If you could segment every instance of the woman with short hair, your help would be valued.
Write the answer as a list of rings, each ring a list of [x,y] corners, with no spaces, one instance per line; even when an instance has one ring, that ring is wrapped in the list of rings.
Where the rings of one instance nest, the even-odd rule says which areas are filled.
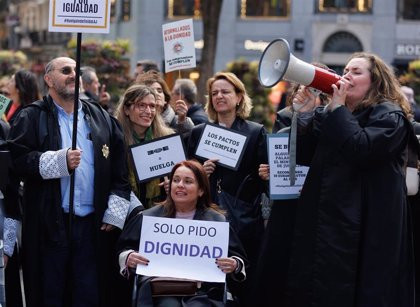
[[[215,124],[246,136],[248,140],[243,149],[243,154],[236,170],[217,164],[217,159],[204,159],[195,155],[199,141],[205,127],[205,123],[194,127],[188,140],[187,151],[189,158],[195,158],[202,162],[210,181],[212,191],[213,201],[226,211],[228,220],[234,227],[244,247],[250,262],[249,274],[246,284],[241,285],[240,303],[244,305],[251,304],[251,284],[255,282],[254,273],[260,247],[263,231],[263,222],[261,210],[261,194],[266,191],[266,185],[258,176],[259,165],[267,162],[266,130],[262,125],[248,120],[252,107],[252,103],[241,80],[234,73],[224,72],[218,72],[207,81],[208,100],[205,108],[210,118]]]

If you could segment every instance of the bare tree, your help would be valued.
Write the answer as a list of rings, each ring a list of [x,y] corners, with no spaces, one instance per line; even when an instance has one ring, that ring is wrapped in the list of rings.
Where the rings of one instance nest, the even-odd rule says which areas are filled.
[[[223,0],[201,0],[201,13],[203,24],[203,40],[204,42],[199,69],[200,76],[198,82],[198,102],[204,102],[205,87],[207,79],[213,75],[214,71],[214,66],[217,44],[219,22],[222,5]]]

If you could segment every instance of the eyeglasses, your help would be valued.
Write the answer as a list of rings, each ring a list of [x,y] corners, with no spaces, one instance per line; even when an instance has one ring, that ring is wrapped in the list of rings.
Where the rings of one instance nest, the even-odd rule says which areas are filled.
[[[141,112],[145,112],[149,107],[150,112],[155,112],[156,110],[156,105],[154,104],[136,103],[131,104],[133,107]]]
[[[75,72],[75,68],[74,68],[70,66],[65,66],[63,67],[58,69],[54,69],[54,70],[58,70],[59,71],[64,75],[69,75],[73,72]]]

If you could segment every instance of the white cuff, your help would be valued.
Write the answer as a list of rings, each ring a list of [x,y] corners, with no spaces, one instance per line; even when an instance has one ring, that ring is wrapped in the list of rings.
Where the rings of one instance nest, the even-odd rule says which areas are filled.
[[[103,219],[103,222],[108,224],[113,225],[121,229],[123,228],[127,214],[130,205],[129,201],[125,199],[114,194],[110,194],[108,201],[108,207],[105,212]]]
[[[233,272],[231,277],[236,281],[242,282],[242,281],[246,280],[246,276],[245,265],[243,261],[240,257],[234,256],[231,257],[233,258],[241,263],[241,270],[238,272]]]
[[[56,151],[48,151],[44,153],[40,156],[39,167],[39,172],[43,179],[53,179],[58,178],[65,177],[70,175],[68,170],[67,163],[67,148]]]
[[[14,248],[16,242],[17,236],[17,227],[20,226],[20,221],[9,218],[5,218],[4,221],[4,252],[7,256],[11,257],[13,256]]]
[[[144,207],[140,201],[132,191],[130,194],[130,201],[129,208],[127,213],[127,217],[132,211],[132,210],[140,206]]]
[[[130,253],[134,252],[134,250],[130,249],[131,250],[127,250],[120,253],[118,258],[120,269],[120,274],[124,276],[126,276],[127,267],[126,266],[127,258]]]

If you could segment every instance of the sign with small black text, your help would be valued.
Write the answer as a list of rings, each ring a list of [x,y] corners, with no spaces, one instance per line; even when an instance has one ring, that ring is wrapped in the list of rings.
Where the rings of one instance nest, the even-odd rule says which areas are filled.
[[[248,141],[248,137],[242,133],[216,125],[210,124],[206,124],[206,125],[200,138],[198,146],[195,154],[200,157],[210,159],[219,159],[217,163],[228,168],[236,170],[239,166],[240,162],[242,158],[244,149]]]
[[[133,160],[138,181],[142,182],[169,174],[176,163],[186,160],[186,156],[183,144],[179,134],[175,134],[163,137],[139,144],[130,146],[130,150]]]

